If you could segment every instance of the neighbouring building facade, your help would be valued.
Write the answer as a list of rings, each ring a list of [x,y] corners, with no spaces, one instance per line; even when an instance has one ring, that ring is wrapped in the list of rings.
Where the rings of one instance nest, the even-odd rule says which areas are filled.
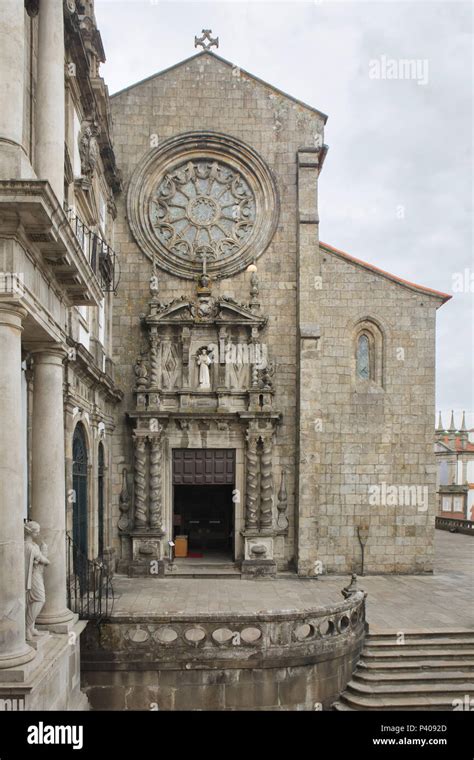
[[[114,196],[121,188],[114,157],[107,89],[97,70],[104,54],[91,3],[56,0],[5,0],[0,7],[0,412],[2,432],[0,474],[0,509],[2,528],[0,563],[0,697],[4,705],[12,699],[19,709],[60,709],[84,706],[84,698],[79,689],[79,638],[84,625],[67,606],[66,576],[71,569],[65,541],[66,530],[84,555],[92,559],[103,554],[112,539],[110,475],[115,406],[122,396],[114,383],[111,355],[112,304],[118,276],[113,248]],[[47,544],[50,564],[43,573],[47,600],[36,622],[38,627],[55,635],[25,643],[25,577],[23,553],[23,520],[27,518],[40,524],[42,541]],[[14,699],[9,682],[15,682]]]
[[[66,551],[66,535],[84,560],[100,559],[131,577],[173,575],[169,546],[185,536],[188,556],[232,564],[245,579],[291,571],[302,577],[360,571],[364,547],[364,570],[370,573],[431,573],[437,483],[432,441],[435,368],[435,315],[449,296],[400,279],[319,241],[318,182],[326,155],[323,113],[285,94],[207,50],[110,97],[98,69],[105,58],[91,0],[2,0],[0,7],[0,383],[0,509],[2,532],[0,563],[0,698],[8,698],[12,685],[26,709],[84,707],[79,685],[79,640],[84,625],[67,606],[67,582],[78,574]],[[36,623],[51,636],[26,643],[23,520],[38,522],[51,559],[43,574],[47,601]]]
[[[474,430],[466,428],[465,414],[463,413],[460,428],[456,427],[454,415],[452,412],[449,427],[445,429],[440,412],[436,433],[435,453],[438,464],[438,477],[437,481],[438,499],[438,516],[446,518],[474,520]]]

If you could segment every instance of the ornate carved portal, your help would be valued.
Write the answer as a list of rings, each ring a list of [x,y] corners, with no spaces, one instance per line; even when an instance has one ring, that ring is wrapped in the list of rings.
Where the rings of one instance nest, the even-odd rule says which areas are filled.
[[[258,285],[255,276],[251,279],[250,303],[246,304],[212,293],[212,282],[205,272],[201,275],[194,300],[182,297],[167,303],[160,303],[158,277],[154,266],[150,284],[149,312],[142,320],[145,341],[135,366],[135,408],[127,413],[132,424],[133,468],[133,510],[128,509],[129,491],[124,485],[122,517],[120,525],[122,538],[130,537],[129,572],[145,572],[151,560],[158,560],[161,575],[168,571],[168,542],[173,536],[171,473],[173,449],[233,449],[238,451],[235,488],[239,495],[235,510],[240,550],[235,553],[243,559],[242,568],[250,573],[275,571],[273,538],[278,531],[274,497],[273,442],[280,415],[273,407],[275,368],[270,361],[264,337],[266,321],[255,298]]]

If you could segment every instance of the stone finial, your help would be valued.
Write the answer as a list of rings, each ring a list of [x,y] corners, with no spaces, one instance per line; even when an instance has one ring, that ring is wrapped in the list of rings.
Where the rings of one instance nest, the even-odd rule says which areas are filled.
[[[457,429],[455,425],[454,416],[454,411],[451,411],[451,418],[450,423],[449,432],[456,432]]]
[[[436,431],[440,433],[444,431],[442,420],[442,414],[440,410],[438,418],[438,424],[436,430]]]
[[[25,542],[24,546],[25,568],[26,618],[26,641],[34,641],[40,636],[48,635],[35,629],[35,622],[46,601],[43,573],[45,566],[50,564],[47,554],[47,546],[44,542],[39,546],[34,540],[40,534],[40,525],[34,521],[28,521],[24,523]]]
[[[202,36],[200,37],[195,36],[195,40],[194,45],[196,49],[199,46],[203,48],[203,50],[209,50],[213,47],[219,48],[219,37],[213,38],[211,29],[202,29]]]
[[[465,411],[463,411],[462,416],[462,420],[460,430],[462,432],[467,432],[466,420],[465,415]]]

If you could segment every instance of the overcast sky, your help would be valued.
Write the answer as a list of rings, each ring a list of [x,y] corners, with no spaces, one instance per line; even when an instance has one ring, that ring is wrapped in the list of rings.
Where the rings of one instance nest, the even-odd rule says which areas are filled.
[[[194,35],[209,27],[220,38],[219,55],[329,115],[325,136],[329,151],[320,180],[320,239],[406,279],[454,295],[438,312],[437,369],[437,409],[469,412],[468,423],[474,426],[474,272],[472,216],[473,102],[473,10],[470,1],[380,0],[373,2],[328,0],[280,2],[270,0],[204,2],[171,0],[96,0],[96,14],[108,61],[101,70],[112,93],[194,54]]]

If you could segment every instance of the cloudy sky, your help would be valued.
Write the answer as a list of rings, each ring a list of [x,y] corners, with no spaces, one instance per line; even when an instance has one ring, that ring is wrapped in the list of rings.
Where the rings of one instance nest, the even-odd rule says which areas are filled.
[[[472,6],[470,2],[410,0],[379,0],[375,2],[327,0],[280,2],[269,0],[204,2],[171,0],[96,0],[96,15],[108,59],[101,71],[112,93],[194,54],[194,35],[209,27],[220,39],[218,54],[329,115],[324,138],[330,147],[320,182],[320,239],[406,279],[454,295],[438,312],[437,369],[437,407],[445,412],[467,410],[469,424],[474,425],[474,273],[472,216],[473,142]]]

